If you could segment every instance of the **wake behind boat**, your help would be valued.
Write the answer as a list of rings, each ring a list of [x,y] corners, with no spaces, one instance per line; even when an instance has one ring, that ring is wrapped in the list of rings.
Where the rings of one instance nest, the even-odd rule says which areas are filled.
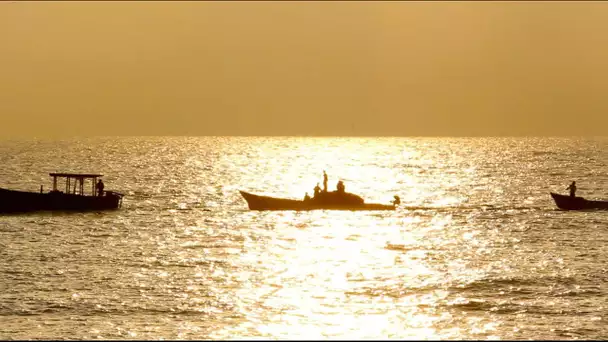
[[[247,202],[250,210],[295,210],[299,211],[310,210],[349,210],[353,211],[364,210],[395,210],[396,204],[388,205],[372,203],[364,203],[363,199],[355,194],[347,193],[340,194],[336,191],[332,192],[321,193],[313,198],[306,200],[300,200],[270,197],[252,194],[241,190],[240,193]]]
[[[53,190],[47,193],[43,193],[43,189],[41,185],[40,193],[5,189],[0,188],[0,213],[8,213],[55,210],[60,211],[81,211],[116,209],[121,206],[123,195],[117,192],[103,190],[103,181],[95,182],[103,175],[93,174],[51,173],[50,176],[53,177]],[[65,178],[65,192],[57,189],[57,178]],[[84,185],[87,179],[91,180],[92,185],[90,194],[86,193]]]
[[[561,195],[556,193],[550,192],[550,193],[558,208],[565,210],[584,210],[599,209],[608,210],[608,201],[588,200],[582,197],[569,196],[565,195]]]

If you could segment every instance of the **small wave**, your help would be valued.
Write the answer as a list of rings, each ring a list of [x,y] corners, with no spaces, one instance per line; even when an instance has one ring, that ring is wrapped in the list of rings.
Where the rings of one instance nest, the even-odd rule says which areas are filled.
[[[29,316],[33,316],[49,314],[72,314],[80,316],[93,316],[101,314],[115,314],[124,315],[128,314],[143,313],[164,315],[168,314],[184,316],[196,316],[217,314],[219,312],[229,312],[233,309],[230,304],[222,303],[217,303],[214,297],[209,297],[205,303],[200,303],[195,307],[191,307],[184,305],[173,307],[159,305],[131,304],[122,305],[118,306],[114,305],[100,304],[94,301],[82,300],[65,304],[61,303],[40,303],[36,305],[39,308],[0,306],[0,315]]]
[[[86,236],[98,238],[109,237],[116,236],[116,234],[108,233],[87,233]]]
[[[554,287],[545,292],[545,294],[554,297],[570,297],[579,296],[584,297],[591,296],[589,297],[597,296],[601,296],[603,293],[600,286],[596,285],[577,285],[581,283],[579,279],[576,285],[571,284],[567,284],[567,288],[562,287]],[[604,280],[599,280],[602,282]]]
[[[532,151],[532,155],[538,156],[547,155],[555,155],[558,153],[551,151]]]
[[[453,301],[447,303],[447,307],[457,308],[462,310],[471,311],[491,311],[491,309],[495,307],[493,303],[485,300],[475,299],[468,299],[460,298]]]
[[[389,250],[398,251],[409,251],[417,248],[409,248],[404,245],[399,244],[395,244],[387,243],[385,247],[385,249]]]
[[[496,314],[511,315],[525,313],[530,314],[553,315],[560,315],[564,314],[564,310],[544,307],[542,306],[525,303],[506,302],[501,300],[493,299],[474,299],[458,298],[445,304],[447,308],[456,309],[464,311],[469,311],[490,312]]]
[[[194,267],[205,266],[214,265],[214,263],[204,260],[184,260],[176,263],[172,263],[168,262],[167,263],[163,263],[162,266],[169,267],[187,267],[185,268]]]
[[[548,286],[563,285],[573,285],[576,281],[573,277],[565,276],[566,277],[554,276],[540,276],[538,277],[515,277],[491,279],[482,279],[463,284],[452,286],[451,289],[457,291],[472,291],[476,293],[494,293],[502,291],[512,294],[527,295],[540,295]]]
[[[535,206],[505,206],[483,205],[472,205],[470,206],[401,206],[399,207],[406,210],[417,211],[433,211],[437,212],[454,211],[507,211],[511,210],[516,211],[544,210],[545,210],[545,207]]]
[[[22,227],[19,227],[11,225],[7,223],[0,223],[0,232],[8,232],[6,233],[23,231],[26,228]]]
[[[394,298],[401,298],[407,295],[416,294],[425,294],[440,289],[440,287],[432,284],[418,285],[411,285],[393,285],[374,287],[365,286],[344,292],[345,295],[350,296],[380,297],[388,296]],[[359,277],[353,277],[348,281],[360,283],[367,281]]]
[[[361,289],[363,290],[347,291],[346,290],[345,295],[350,296],[358,296],[381,297],[389,297],[397,299],[397,298],[401,298],[407,294],[404,290],[392,290],[388,291],[383,289]]]

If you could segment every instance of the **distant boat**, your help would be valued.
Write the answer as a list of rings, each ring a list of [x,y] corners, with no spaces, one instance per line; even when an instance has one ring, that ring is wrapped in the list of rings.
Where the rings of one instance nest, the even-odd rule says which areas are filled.
[[[364,210],[395,210],[396,206],[395,204],[390,205],[370,203],[364,203],[364,201],[360,196],[350,193],[344,192],[340,193],[336,191],[332,192],[320,192],[317,196],[307,200],[301,200],[278,198],[252,194],[241,190],[240,193],[247,202],[250,210],[295,210],[299,211],[310,210],[349,210],[353,211]]]
[[[557,194],[552,192],[550,193],[558,208],[565,210],[578,210],[601,209],[608,210],[608,201],[588,200],[582,197],[574,197],[563,195]]]
[[[123,194],[113,191],[103,191],[100,195],[96,196],[96,180],[104,175],[97,174],[52,173],[51,173],[49,174],[53,179],[53,190],[44,194],[41,187],[40,192],[30,192],[6,189],[0,188],[0,213],[8,213],[38,211],[83,211],[117,209],[121,207]],[[61,191],[57,189],[57,178],[65,178],[65,192]],[[92,181],[91,193],[87,194],[84,189],[85,180],[88,179]]]

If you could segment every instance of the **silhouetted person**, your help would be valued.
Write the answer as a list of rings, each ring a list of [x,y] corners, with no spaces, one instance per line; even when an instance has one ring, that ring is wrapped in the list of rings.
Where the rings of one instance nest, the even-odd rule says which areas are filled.
[[[345,188],[344,184],[342,180],[340,180],[339,182],[338,180],[337,187],[337,192],[339,193],[343,193],[345,192]]]
[[[320,185],[319,187],[319,183],[317,183],[314,189],[314,193],[313,197],[317,197],[321,190]]]
[[[324,169],[323,174],[323,192],[327,192],[327,189],[328,177]]]
[[[401,203],[400,200],[399,196],[395,195],[394,198],[394,200],[392,202],[393,205],[397,205]]]
[[[102,180],[100,179],[97,184],[96,187],[98,192],[98,196],[103,196],[104,184]]]
[[[575,193],[577,189],[575,180],[574,182],[573,180],[572,182],[566,189],[566,190],[570,190],[570,197],[575,197]]]
[[[306,191],[304,199],[305,202],[310,201],[311,198],[310,197]]]

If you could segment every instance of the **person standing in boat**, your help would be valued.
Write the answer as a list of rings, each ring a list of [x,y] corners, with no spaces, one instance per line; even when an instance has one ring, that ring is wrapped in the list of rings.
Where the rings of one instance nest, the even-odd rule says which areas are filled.
[[[565,189],[570,191],[570,197],[575,197],[575,193],[577,189],[575,180],[574,182],[573,180],[572,183]]]
[[[314,193],[313,198],[318,196],[321,190],[320,185],[319,187],[319,183],[317,183],[314,189]]]
[[[103,191],[105,186],[104,185],[103,181],[100,179],[97,184],[96,187],[98,192],[98,196],[103,196]]]
[[[325,170],[323,172],[323,192],[327,192],[328,191],[327,187],[328,181],[328,177]]]

